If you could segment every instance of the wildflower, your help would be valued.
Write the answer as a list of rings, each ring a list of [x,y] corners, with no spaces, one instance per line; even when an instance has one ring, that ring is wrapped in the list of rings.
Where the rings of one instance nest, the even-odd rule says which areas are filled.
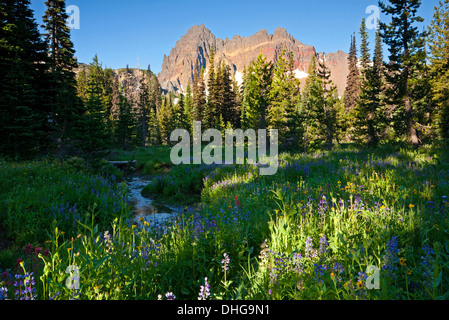
[[[139,219],[139,222],[143,222],[144,220],[143,216],[142,218],[141,216]]]
[[[401,258],[399,262],[401,266],[405,266],[406,264],[406,259],[405,258]]]
[[[361,290],[361,288],[362,290],[364,286],[363,281],[361,281],[361,280],[357,282],[357,288]]]
[[[415,207],[415,205],[411,204],[409,206],[410,209]]]
[[[207,277],[205,277],[205,284],[204,286],[200,286],[200,291],[199,295],[198,300],[207,300],[207,299],[210,295],[210,286],[207,280]]]
[[[320,244],[319,251],[320,255],[323,255],[328,252],[328,249],[327,249],[329,245],[327,240],[326,236],[322,236],[320,240]]]
[[[166,296],[167,300],[175,300],[176,298],[176,296],[171,292],[167,292],[165,296]]]
[[[384,256],[384,263],[385,263],[382,268],[382,269],[387,270],[390,275],[390,276],[394,276],[394,272],[397,268],[398,258],[397,256],[399,252],[398,245],[398,238],[394,236],[393,236],[386,246],[386,252]]]
[[[224,254],[224,259],[222,259],[221,264],[222,262],[222,266],[223,272],[227,272],[225,271],[229,270],[229,266],[230,260],[229,256],[225,253]]]
[[[306,246],[305,250],[306,256],[310,257],[308,258],[312,258],[316,257],[316,250],[313,249],[313,244],[311,236],[306,239],[305,246]]]

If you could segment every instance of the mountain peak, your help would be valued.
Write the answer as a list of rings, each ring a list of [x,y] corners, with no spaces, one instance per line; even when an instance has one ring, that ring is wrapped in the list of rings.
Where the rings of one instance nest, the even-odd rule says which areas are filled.
[[[284,49],[288,52],[292,52],[295,66],[298,74],[303,74],[308,68],[313,55],[318,54],[313,46],[304,45],[287,32],[286,28],[278,27],[270,36],[265,28],[248,37],[235,35],[230,39],[223,40],[214,36],[211,31],[202,24],[191,27],[185,35],[178,41],[168,57],[164,58],[162,70],[158,77],[162,88],[168,91],[184,91],[188,83],[192,83],[193,77],[196,71],[195,67],[209,69],[210,48],[215,47],[215,63],[226,62],[236,74],[236,79],[243,71],[244,67],[255,61],[261,52],[266,56],[268,61],[276,62]],[[348,72],[347,59],[342,58],[341,52],[326,55],[332,72],[331,78],[337,86],[341,95],[344,91]]]

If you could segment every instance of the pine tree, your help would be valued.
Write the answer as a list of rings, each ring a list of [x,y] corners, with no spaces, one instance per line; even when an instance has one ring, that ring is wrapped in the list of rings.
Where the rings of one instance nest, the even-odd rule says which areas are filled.
[[[132,143],[136,125],[135,114],[132,106],[127,96],[126,87],[119,91],[119,104],[118,117],[116,127],[116,132],[117,136],[118,146],[124,150],[128,150],[132,147],[133,143]]]
[[[381,34],[384,41],[389,47],[390,57],[390,62],[388,65],[387,79],[392,88],[389,93],[389,103],[395,106],[394,114],[395,118],[395,126],[396,130],[407,134],[412,145],[416,147],[421,143],[415,123],[413,106],[411,99],[411,89],[410,82],[413,65],[418,62],[416,60],[422,50],[422,33],[418,31],[418,27],[415,23],[423,22],[423,18],[417,15],[417,11],[421,4],[421,0],[389,0],[391,5],[386,5],[382,2],[379,2],[379,6],[384,14],[391,16],[391,20],[390,24],[380,23]]]
[[[433,98],[434,102],[437,107],[439,129],[441,138],[449,139],[449,0],[441,0],[435,10],[433,19],[429,27],[429,39],[430,57],[431,65],[430,70]]]
[[[184,110],[184,117],[187,127],[187,128],[192,135],[193,112],[193,100],[191,87],[189,82],[186,89],[185,105]]]
[[[209,59],[208,81],[207,82],[207,103],[204,107],[203,114],[203,125],[206,129],[215,128],[217,125],[217,117],[219,114],[219,105],[220,101],[219,92],[220,73],[216,71],[215,66],[215,51],[212,46]]]
[[[360,62],[362,75],[363,77],[363,72],[369,68],[371,63],[371,59],[369,50],[368,31],[367,31],[365,19],[362,19],[362,23],[361,24],[359,33],[361,38],[361,42],[360,49],[361,57]]]
[[[301,99],[301,106],[299,111],[302,121],[303,140],[302,143],[305,152],[308,152],[312,139],[312,129],[315,123],[315,119],[313,109],[312,107],[315,105],[314,100],[315,98],[313,94],[319,87],[319,81],[317,75],[316,57],[313,55],[310,62],[308,69],[308,74],[303,92]]]
[[[344,99],[345,108],[348,113],[353,111],[357,104],[357,100],[359,95],[360,81],[360,73],[358,67],[357,49],[356,44],[356,40],[355,35],[351,35],[351,44],[348,59],[349,72],[347,80],[347,84],[345,92]],[[353,124],[351,122],[348,127]]]
[[[296,109],[299,99],[299,82],[294,75],[294,62],[291,54],[287,54],[285,50],[284,50],[278,59],[274,69],[273,79],[269,95],[270,103],[270,107],[268,113],[268,127],[271,129],[279,129],[279,138],[282,142],[288,138],[291,145],[294,142],[296,129]]]
[[[2,139],[0,143],[0,153],[25,158],[31,158],[39,153],[46,152],[51,140],[49,118],[51,107],[45,94],[50,87],[49,79],[47,74],[48,68],[48,58],[45,45],[41,38],[28,0],[8,1],[0,2],[0,132]]]
[[[77,142],[80,149],[84,151],[86,157],[89,162],[95,161],[105,156],[108,152],[111,142],[111,137],[108,131],[107,124],[107,111],[106,107],[103,103],[103,92],[104,74],[103,69],[96,55],[88,68],[86,98],[83,102],[84,104],[84,111],[79,120],[79,126],[77,129]]]
[[[381,36],[378,30],[376,33],[376,40],[375,51],[372,63],[366,61],[365,66],[362,70],[362,82],[361,91],[357,107],[357,120],[356,124],[358,137],[357,138],[358,141],[366,144],[371,147],[376,147],[379,143],[380,139],[380,135],[384,125],[384,121],[382,105],[383,71]],[[364,54],[368,57],[369,53]]]
[[[173,104],[171,96],[169,94],[168,98],[166,97],[163,102],[160,111],[158,115],[158,121],[161,143],[164,145],[170,145],[170,134],[174,129],[173,108]]]
[[[70,30],[67,24],[68,16],[66,12],[66,7],[65,0],[49,0],[45,2],[47,8],[43,19],[45,31],[44,38],[47,44],[49,53],[52,85],[52,90],[51,94],[54,98],[54,108],[52,118],[54,122],[57,133],[59,158],[61,162],[66,151],[66,144],[69,143],[74,134],[73,128],[77,125],[75,121],[80,110],[80,104],[76,92],[76,80],[74,71],[78,66],[77,62],[74,56],[75,52],[73,44],[70,38]]]
[[[197,72],[194,78],[193,95],[192,99],[193,101],[193,117],[194,121],[198,121],[202,122],[203,120],[204,109],[207,102],[206,97],[206,93],[204,81],[204,69],[196,67]]]
[[[146,81],[145,77],[142,77],[140,84],[140,90],[138,108],[139,117],[138,122],[138,139],[140,142],[141,147],[145,148],[147,145],[147,136],[149,128],[149,116],[151,107],[150,102],[149,84]]]
[[[335,137],[336,131],[336,114],[335,107],[337,99],[338,100],[336,87],[330,79],[331,73],[329,69],[326,65],[326,58],[324,54],[323,57],[318,63],[318,77],[321,81],[321,83],[323,90],[323,101],[322,110],[319,111],[323,115],[321,119],[323,126],[325,129],[325,142],[326,146],[330,151],[333,147],[333,141]]]
[[[229,123],[233,126],[237,126],[239,114],[238,113],[237,101],[236,92],[235,93],[236,87],[234,81],[231,76],[231,70],[229,66],[223,62],[221,68],[221,79],[219,83],[219,94],[221,98],[220,101],[220,109],[219,113],[222,117],[225,124]]]
[[[107,125],[107,129],[110,135],[114,134],[113,133],[113,106],[114,84],[114,79],[115,81],[114,71],[110,68],[104,68],[103,97],[102,102],[106,109]]]
[[[251,63],[251,64],[246,71],[245,82],[245,88],[243,97],[242,126],[245,129],[267,129],[268,108],[270,103],[269,94],[271,88],[273,71],[273,66],[272,62],[268,62],[265,56],[261,53],[255,61]]]
[[[307,126],[305,135],[306,141],[306,150],[311,146],[318,146],[322,144],[329,150],[333,148],[333,141],[336,135],[336,105],[338,100],[336,87],[330,79],[331,73],[325,63],[325,54],[318,61],[318,66],[315,72],[315,76],[311,77],[308,83],[307,94],[307,102],[306,106],[309,110],[306,118]]]

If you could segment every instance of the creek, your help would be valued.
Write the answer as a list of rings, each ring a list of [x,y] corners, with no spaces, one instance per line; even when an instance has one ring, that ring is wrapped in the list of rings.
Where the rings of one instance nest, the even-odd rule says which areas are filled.
[[[127,179],[127,184],[130,191],[130,197],[134,208],[131,221],[133,224],[140,225],[143,223],[139,221],[142,218],[149,223],[151,227],[163,226],[165,222],[173,219],[177,217],[181,211],[180,207],[171,206],[157,203],[151,199],[142,195],[142,189],[152,181],[142,177],[133,177]]]

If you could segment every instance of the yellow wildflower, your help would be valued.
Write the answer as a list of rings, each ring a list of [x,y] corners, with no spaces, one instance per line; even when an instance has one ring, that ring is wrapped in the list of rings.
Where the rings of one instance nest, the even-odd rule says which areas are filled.
[[[357,282],[357,285],[358,289],[363,289],[364,285],[362,280],[361,280]]]
[[[401,266],[405,266],[406,264],[406,259],[405,258],[401,258],[399,262]]]

